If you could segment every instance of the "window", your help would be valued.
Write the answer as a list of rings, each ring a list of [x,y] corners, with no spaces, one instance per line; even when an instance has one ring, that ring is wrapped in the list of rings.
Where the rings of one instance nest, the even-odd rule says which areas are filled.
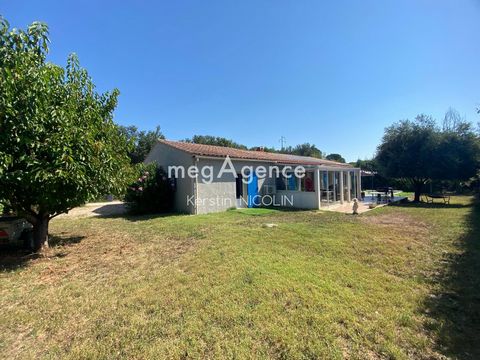
[[[309,192],[313,192],[315,191],[314,186],[314,173],[310,171],[308,171],[304,174],[306,175],[302,178],[301,179],[301,186],[300,190],[302,191]]]
[[[240,199],[243,195],[243,179],[241,174],[237,174],[236,181],[236,199]]]
[[[285,179],[281,175],[276,178],[276,189],[279,190],[286,190]]]
[[[290,177],[285,177],[282,175],[276,178],[276,188],[277,190],[281,190],[298,191],[298,180],[294,175],[293,173],[286,174]]]
[[[291,176],[286,179],[287,181],[287,190],[293,191],[297,191],[298,190],[298,186],[297,179],[292,172],[287,175]]]

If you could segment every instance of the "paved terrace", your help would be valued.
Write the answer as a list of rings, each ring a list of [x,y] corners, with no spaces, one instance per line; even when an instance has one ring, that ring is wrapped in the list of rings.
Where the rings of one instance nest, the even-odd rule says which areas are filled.
[[[348,203],[346,202],[342,204],[338,203],[327,206],[322,206],[321,210],[332,211],[340,212],[348,214],[353,214],[352,206],[353,208],[353,202]],[[358,213],[360,214],[374,209],[369,207],[371,203],[376,203],[376,199],[370,197],[366,197],[364,201],[359,201]],[[392,201],[388,203],[381,203],[377,204],[375,208],[379,208],[387,205],[393,203],[402,201],[408,198],[406,197],[395,197]]]

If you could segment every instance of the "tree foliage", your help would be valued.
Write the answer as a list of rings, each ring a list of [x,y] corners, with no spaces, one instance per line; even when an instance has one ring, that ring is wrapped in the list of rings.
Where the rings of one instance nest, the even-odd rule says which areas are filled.
[[[276,150],[274,147],[260,146],[256,146],[252,147],[248,150],[255,151],[260,151],[272,153],[278,153],[279,151],[280,150]]]
[[[413,186],[415,193],[415,200],[419,202],[424,185],[430,180],[465,180],[475,175],[479,165],[479,157],[480,151],[478,139],[470,123],[461,120],[453,122],[447,122],[448,126],[444,125],[441,130],[430,116],[418,115],[414,121],[404,120],[394,124],[386,129],[381,144],[378,146],[376,160],[382,175],[393,178],[400,178],[408,180]]]
[[[155,130],[147,131],[139,131],[136,126],[124,126],[118,125],[121,134],[127,138],[128,142],[132,145],[132,149],[128,153],[132,164],[137,164],[143,162],[146,157],[158,139],[163,139],[165,138],[160,129],[160,125],[156,127]]]
[[[198,144],[210,145],[234,148],[246,150],[249,149],[244,145],[237,143],[232,140],[222,137],[213,136],[209,135],[195,135],[191,138],[183,140],[186,142]]]
[[[325,159],[332,161],[340,162],[341,163],[345,163],[346,161],[341,155],[336,153],[333,153],[326,156]]]
[[[0,23],[0,198],[34,225],[35,249],[40,249],[47,239],[49,219],[100,195],[107,193],[118,193],[124,190],[127,172],[123,170],[128,164],[127,149],[125,137],[120,135],[112,119],[112,113],[117,103],[118,90],[99,95],[95,90],[95,86],[85,70],[81,68],[75,54],[69,57],[65,68],[46,62],[48,47],[48,29],[45,24],[34,22],[26,31],[10,29],[7,21],[2,18]]]
[[[363,159],[358,159],[357,161],[349,163],[353,166],[357,168],[361,168],[363,170],[371,172],[377,172],[378,170],[378,166],[375,159],[367,159],[361,160]]]
[[[283,149],[278,152],[289,154],[302,156],[306,156],[318,158],[322,158],[325,156],[324,155],[321,150],[320,150],[313,144],[307,143],[303,143],[305,144],[300,144],[293,147],[290,146]]]
[[[323,158],[324,154],[314,144],[306,143],[297,145],[293,147],[291,146],[285,148],[280,150],[277,150],[271,147],[260,146],[256,146],[249,149],[245,145],[237,143],[232,140],[221,137],[212,136],[208,135],[194,135],[192,138],[186,139],[183,141],[192,143],[218,146],[229,147],[245,150],[260,150],[267,152],[273,152],[296,155],[303,156],[307,156],[319,158]]]

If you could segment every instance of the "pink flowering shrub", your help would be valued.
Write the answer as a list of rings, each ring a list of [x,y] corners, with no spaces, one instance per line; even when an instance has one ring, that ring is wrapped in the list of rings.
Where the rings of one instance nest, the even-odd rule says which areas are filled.
[[[167,176],[166,172],[160,167],[153,164],[139,166],[139,175],[137,180],[128,187],[125,197],[128,211],[133,214],[148,214],[169,212],[173,210],[173,203],[174,189],[173,182]]]

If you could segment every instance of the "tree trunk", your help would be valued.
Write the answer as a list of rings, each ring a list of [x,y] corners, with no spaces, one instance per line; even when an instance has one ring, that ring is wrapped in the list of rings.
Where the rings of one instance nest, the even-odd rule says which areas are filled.
[[[38,216],[36,223],[33,227],[33,241],[34,245],[33,250],[36,252],[40,251],[43,247],[48,248],[48,228],[50,219],[49,219],[48,215],[44,216]]]
[[[424,183],[419,182],[415,182],[414,185],[414,202],[420,202],[422,192]]]

